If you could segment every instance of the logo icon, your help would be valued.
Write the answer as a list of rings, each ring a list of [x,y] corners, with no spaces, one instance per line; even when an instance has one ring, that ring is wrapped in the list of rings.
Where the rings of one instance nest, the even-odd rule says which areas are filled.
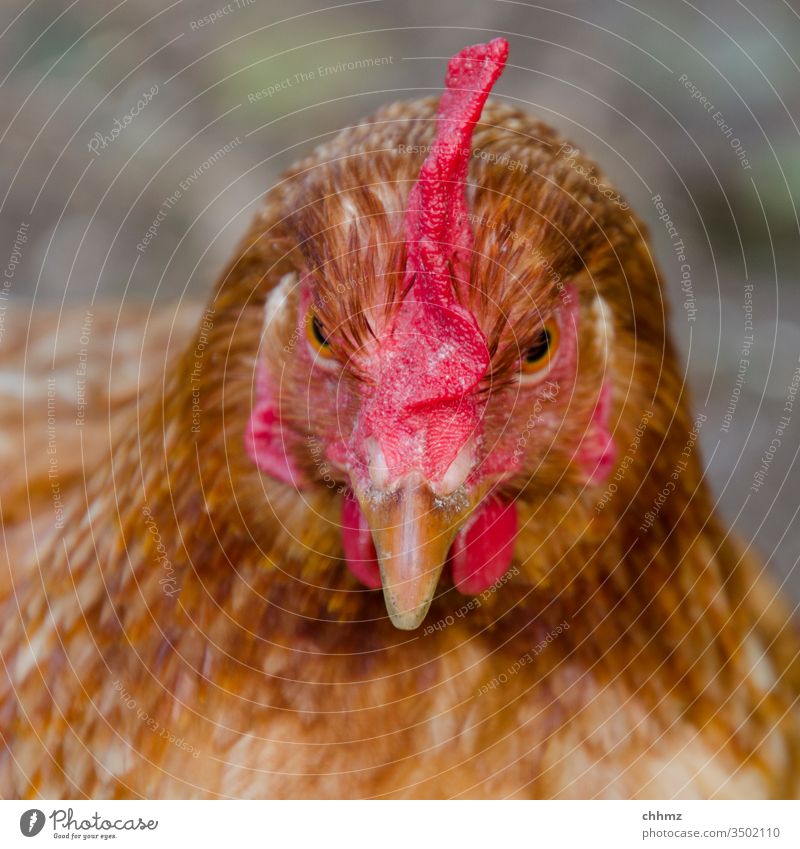
[[[45,815],[40,809],[29,809],[22,814],[20,818],[20,829],[22,834],[28,837],[32,837],[38,835],[44,827],[45,821]]]

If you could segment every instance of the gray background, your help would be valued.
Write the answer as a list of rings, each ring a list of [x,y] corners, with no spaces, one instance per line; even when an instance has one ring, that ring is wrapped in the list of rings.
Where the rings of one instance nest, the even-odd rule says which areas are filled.
[[[540,114],[597,159],[651,228],[676,309],[672,321],[698,408],[709,416],[701,435],[709,473],[724,512],[800,594],[798,511],[800,487],[792,481],[800,432],[800,400],[759,494],[747,493],[764,451],[775,433],[800,351],[797,274],[800,183],[800,14],[795,4],[778,0],[705,2],[551,2],[540,5],[503,0],[347,3],[326,8],[312,2],[191,0],[100,0],[3,2],[0,12],[0,190],[0,260],[5,269],[20,222],[27,222],[29,238],[11,283],[7,322],[62,301],[202,299],[265,191],[301,151],[388,100],[440,91],[444,59],[466,44],[503,34],[511,41],[511,63],[495,93]],[[660,193],[686,245],[698,315],[692,324],[683,310],[679,267],[650,197]],[[753,283],[754,346],[729,434],[719,430],[734,388],[744,332],[743,296],[746,281]],[[136,249],[166,198],[216,151],[238,137],[241,142],[208,167],[168,212],[143,253]],[[94,133],[108,134],[154,83],[159,92],[112,143],[95,155],[87,147]],[[367,71],[343,69],[320,78],[317,67],[379,56],[386,63]],[[718,110],[741,143],[752,169],[746,171],[713,116]],[[247,95],[311,70],[316,76],[250,103]],[[707,113],[679,81],[684,73],[714,105]],[[218,20],[200,27],[199,18],[228,7]]]

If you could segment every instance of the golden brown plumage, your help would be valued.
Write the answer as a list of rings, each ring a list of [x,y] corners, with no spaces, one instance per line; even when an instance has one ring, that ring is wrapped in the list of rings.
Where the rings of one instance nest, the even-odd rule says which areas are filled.
[[[521,514],[512,570],[501,586],[472,600],[443,583],[421,630],[404,632],[390,625],[380,592],[363,589],[344,567],[339,529],[341,493],[328,487],[305,442],[332,413],[322,395],[309,410],[308,385],[294,382],[295,295],[262,338],[266,298],[286,275],[312,269],[325,323],[343,328],[340,345],[352,352],[369,332],[362,312],[402,264],[401,215],[433,134],[433,100],[391,105],[311,154],[272,193],[226,272],[180,362],[148,374],[140,402],[131,405],[90,474],[63,483],[64,529],[53,530],[50,498],[25,502],[3,490],[4,537],[15,540],[3,582],[0,648],[8,675],[0,684],[0,792],[3,796],[92,797],[753,797],[798,795],[798,640],[789,617],[754,561],[715,517],[692,440],[693,417],[667,332],[662,290],[641,223],[583,179],[551,130],[513,109],[490,102],[475,133],[474,147],[526,166],[515,169],[478,155],[470,163],[474,298],[492,348],[498,383],[511,366],[499,336],[558,298],[558,278],[576,287],[582,324],[598,331],[581,337],[577,387],[552,401],[565,420],[557,442],[533,449],[536,474],[506,481]],[[301,493],[255,468],[242,443],[253,404],[255,365],[261,357],[287,379],[283,414],[294,439],[286,447],[315,485]],[[571,451],[595,405],[597,383],[606,367],[613,380],[610,429],[617,449],[616,492],[583,484]],[[684,463],[653,527],[641,530],[643,519],[680,463]],[[102,422],[106,410],[95,399],[90,413]],[[48,485],[29,474],[31,492]],[[598,293],[611,313],[597,313]]]

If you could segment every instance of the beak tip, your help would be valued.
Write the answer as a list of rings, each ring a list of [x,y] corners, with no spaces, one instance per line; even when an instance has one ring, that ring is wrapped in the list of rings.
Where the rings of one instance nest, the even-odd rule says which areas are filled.
[[[417,568],[411,571],[411,577],[399,576],[394,567],[408,565],[402,558],[399,563],[393,559],[379,560],[382,580],[385,605],[392,624],[400,630],[411,631],[417,629],[423,622],[431,606],[444,562],[443,556],[439,565],[433,569],[425,569],[423,564],[417,564]]]
[[[425,605],[406,611],[398,611],[387,604],[387,608],[391,622],[396,629],[407,631],[412,631],[418,629],[424,620],[427,614],[429,605]]]

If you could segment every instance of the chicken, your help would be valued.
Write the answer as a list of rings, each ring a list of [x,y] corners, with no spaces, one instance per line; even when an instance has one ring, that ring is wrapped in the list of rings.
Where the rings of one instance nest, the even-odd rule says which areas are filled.
[[[552,130],[521,111],[486,98],[506,62],[508,44],[500,38],[452,58],[442,98],[392,104],[318,148],[271,191],[178,358],[159,356],[138,396],[117,407],[112,385],[113,427],[98,432],[92,464],[60,485],[58,528],[45,469],[26,477],[31,501],[2,489],[5,548],[0,645],[6,675],[0,683],[0,793],[7,797],[785,797],[798,795],[798,637],[795,625],[752,554],[740,546],[714,513],[697,452],[703,416],[694,417],[669,337],[662,285],[642,225],[619,195],[600,190],[596,167]],[[87,411],[104,422],[110,411],[99,401]],[[154,357],[153,341],[142,343],[145,361]]]

